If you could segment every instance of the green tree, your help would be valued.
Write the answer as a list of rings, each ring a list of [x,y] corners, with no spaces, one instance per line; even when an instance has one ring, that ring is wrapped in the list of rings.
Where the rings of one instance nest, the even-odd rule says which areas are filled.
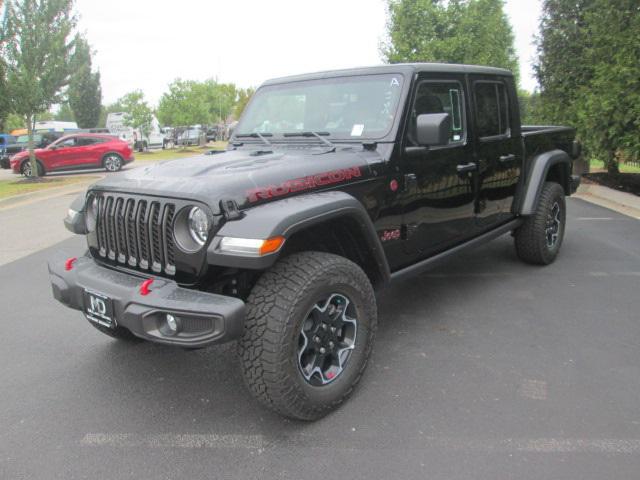
[[[504,9],[503,0],[392,0],[388,0],[387,40],[380,51],[388,63],[411,62],[437,62],[485,65],[506,68],[512,71],[517,79],[519,75],[518,61],[514,45],[514,35]]]
[[[593,76],[593,66],[586,62],[586,54],[592,43],[587,29],[585,17],[586,10],[593,4],[593,0],[544,0],[543,11],[540,23],[540,34],[536,39],[538,58],[533,67],[541,90],[541,99],[546,117],[553,123],[577,124],[579,106],[581,102],[581,93],[590,83]]]
[[[640,127],[640,54],[640,6],[636,0],[545,0],[540,28],[540,35],[537,40],[539,58],[535,67],[541,90],[542,109],[547,117],[554,122],[575,125],[584,144],[587,155],[603,160],[609,172],[614,173],[618,171],[618,159],[620,155],[637,157],[640,153],[640,139],[637,132]]]
[[[542,108],[540,94],[538,91],[532,93],[525,90],[518,90],[518,99],[522,124],[527,125],[540,125],[548,123],[544,112]]]
[[[21,129],[25,127],[25,123],[24,119],[20,116],[13,113],[9,113],[5,119],[4,132],[11,132],[12,130]]]
[[[71,122],[76,121],[75,118],[74,113],[71,108],[68,102],[64,102],[60,104],[58,110],[55,115],[55,120],[60,121],[69,121]]]
[[[124,124],[135,129],[139,129],[142,136],[148,136],[151,132],[153,117],[153,111],[144,98],[143,91],[137,90],[125,95],[116,102],[122,106],[122,111],[127,114],[124,118]]]
[[[97,126],[100,120],[102,94],[100,82],[100,72],[92,72],[91,50],[87,41],[80,35],[76,35],[74,53],[72,57],[72,74],[68,90],[68,101],[77,123],[80,128],[93,128]]]
[[[587,87],[580,90],[581,99],[578,122],[584,133],[583,137],[587,147],[593,156],[603,161],[610,173],[618,173],[619,156],[623,155],[638,158],[640,154],[640,5],[637,0],[595,0],[585,15],[586,30],[592,42],[586,52],[586,60],[593,68],[591,81]]]
[[[158,107],[158,118],[163,125],[184,126],[199,124],[211,124],[226,120],[233,110],[236,103],[237,90],[234,84],[222,84],[212,79],[201,82],[177,79],[169,85],[169,91],[162,95]]]
[[[15,120],[12,116],[11,107],[8,95],[5,93],[0,93],[0,133],[20,127],[13,127],[15,124]],[[0,31],[0,92],[7,92],[7,68],[4,56],[6,53],[6,43],[9,38],[9,34],[3,27]],[[0,25],[5,26],[5,20],[6,10],[3,10],[3,0],[0,0]]]
[[[209,120],[209,112],[207,107],[200,96],[201,93],[196,86],[197,82],[189,80],[183,80],[178,78],[169,85],[169,91],[163,94],[159,101],[158,110],[158,116],[159,120],[163,125],[180,126],[185,126],[197,124],[207,124]]]
[[[255,88],[248,88],[246,89],[238,89],[238,95],[236,103],[234,109],[234,116],[236,120],[240,118],[249,101],[255,92]]]
[[[2,46],[2,56],[5,60],[7,72],[7,84],[6,93],[10,101],[10,110],[25,117],[29,136],[28,144],[32,175],[37,176],[38,172],[33,146],[33,130],[37,113],[49,110],[52,105],[60,102],[60,93],[69,81],[73,41],[71,34],[77,22],[72,11],[73,0],[11,0],[6,3],[2,29],[7,38]]]

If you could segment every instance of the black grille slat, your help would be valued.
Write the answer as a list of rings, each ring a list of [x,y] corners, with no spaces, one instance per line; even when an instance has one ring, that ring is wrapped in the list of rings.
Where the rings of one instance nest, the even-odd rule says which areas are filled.
[[[98,197],[98,208],[97,229],[98,249],[101,256],[106,256],[106,251],[107,249],[106,244],[105,223],[106,225],[105,204],[105,197]]]
[[[153,272],[158,272],[162,271],[163,257],[161,242],[160,204],[154,201],[151,205],[149,215],[149,229],[151,249],[150,248],[151,258],[151,264]]]
[[[114,201],[114,197],[107,197],[106,201],[105,212],[107,244],[107,255],[110,260],[115,260],[116,256],[115,233],[115,224],[113,212]]]
[[[165,272],[173,276],[175,273],[175,263],[174,250],[175,248],[173,236],[173,220],[175,213],[175,206],[172,204],[167,204],[164,210],[162,222],[162,231],[164,236],[163,240],[165,261]]]
[[[98,256],[145,271],[175,275],[175,243],[173,235],[173,222],[175,217],[176,205],[170,202],[159,200],[149,201],[124,194],[108,193],[98,193],[98,215],[95,240],[97,244]]]
[[[128,199],[127,202],[125,212],[125,231],[127,248],[128,262],[129,265],[135,267],[137,264],[137,242],[135,224],[136,204],[133,199]]]
[[[149,267],[148,234],[147,221],[147,202],[143,200],[139,205],[136,221],[136,230],[137,234],[140,263],[140,268],[146,269]]]
[[[125,200],[122,198],[117,198],[115,202],[114,216],[115,218],[115,231],[117,255],[117,259],[119,263],[125,263],[127,258],[126,254],[127,250],[126,242],[124,214],[125,206]]]

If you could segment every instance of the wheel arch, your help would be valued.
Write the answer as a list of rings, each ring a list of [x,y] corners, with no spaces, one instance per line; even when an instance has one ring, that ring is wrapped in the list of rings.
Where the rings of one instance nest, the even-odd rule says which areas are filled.
[[[564,191],[567,196],[571,194],[571,173],[572,161],[569,155],[565,152],[561,150],[554,150],[535,156],[531,161],[531,165],[523,189],[522,199],[519,206],[518,213],[522,215],[532,215],[536,210],[544,183],[548,181],[552,181],[561,185]]]
[[[245,269],[260,270],[267,269],[283,256],[306,250],[316,250],[340,255],[353,261],[363,269],[376,289],[384,285],[390,280],[390,271],[383,249],[372,222],[362,204],[352,196],[342,191],[302,195],[265,204],[245,211],[243,218],[227,222],[217,233],[207,251],[208,264]],[[222,253],[219,249],[221,237],[265,239],[271,238],[283,235],[286,242],[278,252],[260,257],[252,257]]]
[[[47,169],[45,168],[44,164],[40,158],[36,157],[36,161],[39,166],[41,167],[42,171],[42,175],[44,175],[47,173]],[[22,171],[24,164],[30,162],[30,158],[28,156],[20,162],[20,173],[22,173]]]

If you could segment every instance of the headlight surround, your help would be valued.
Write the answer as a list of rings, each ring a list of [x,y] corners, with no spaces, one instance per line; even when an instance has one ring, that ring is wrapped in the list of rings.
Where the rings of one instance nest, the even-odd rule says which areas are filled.
[[[204,245],[208,237],[210,226],[209,218],[204,210],[196,206],[189,211],[188,220],[188,225],[190,234],[194,241],[200,246]]]
[[[85,223],[88,233],[92,232],[96,229],[98,218],[98,196],[92,195],[87,199],[87,203],[85,209]]]

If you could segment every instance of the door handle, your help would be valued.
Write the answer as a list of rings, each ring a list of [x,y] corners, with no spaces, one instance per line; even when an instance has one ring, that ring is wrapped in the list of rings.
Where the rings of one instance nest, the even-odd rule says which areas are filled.
[[[507,154],[509,155],[504,155],[499,157],[499,162],[504,164],[505,163],[510,163],[516,160],[516,155],[512,154]]]
[[[458,174],[462,174],[464,173],[476,171],[478,168],[477,164],[473,162],[470,162],[466,164],[461,164],[457,165],[456,169]]]

